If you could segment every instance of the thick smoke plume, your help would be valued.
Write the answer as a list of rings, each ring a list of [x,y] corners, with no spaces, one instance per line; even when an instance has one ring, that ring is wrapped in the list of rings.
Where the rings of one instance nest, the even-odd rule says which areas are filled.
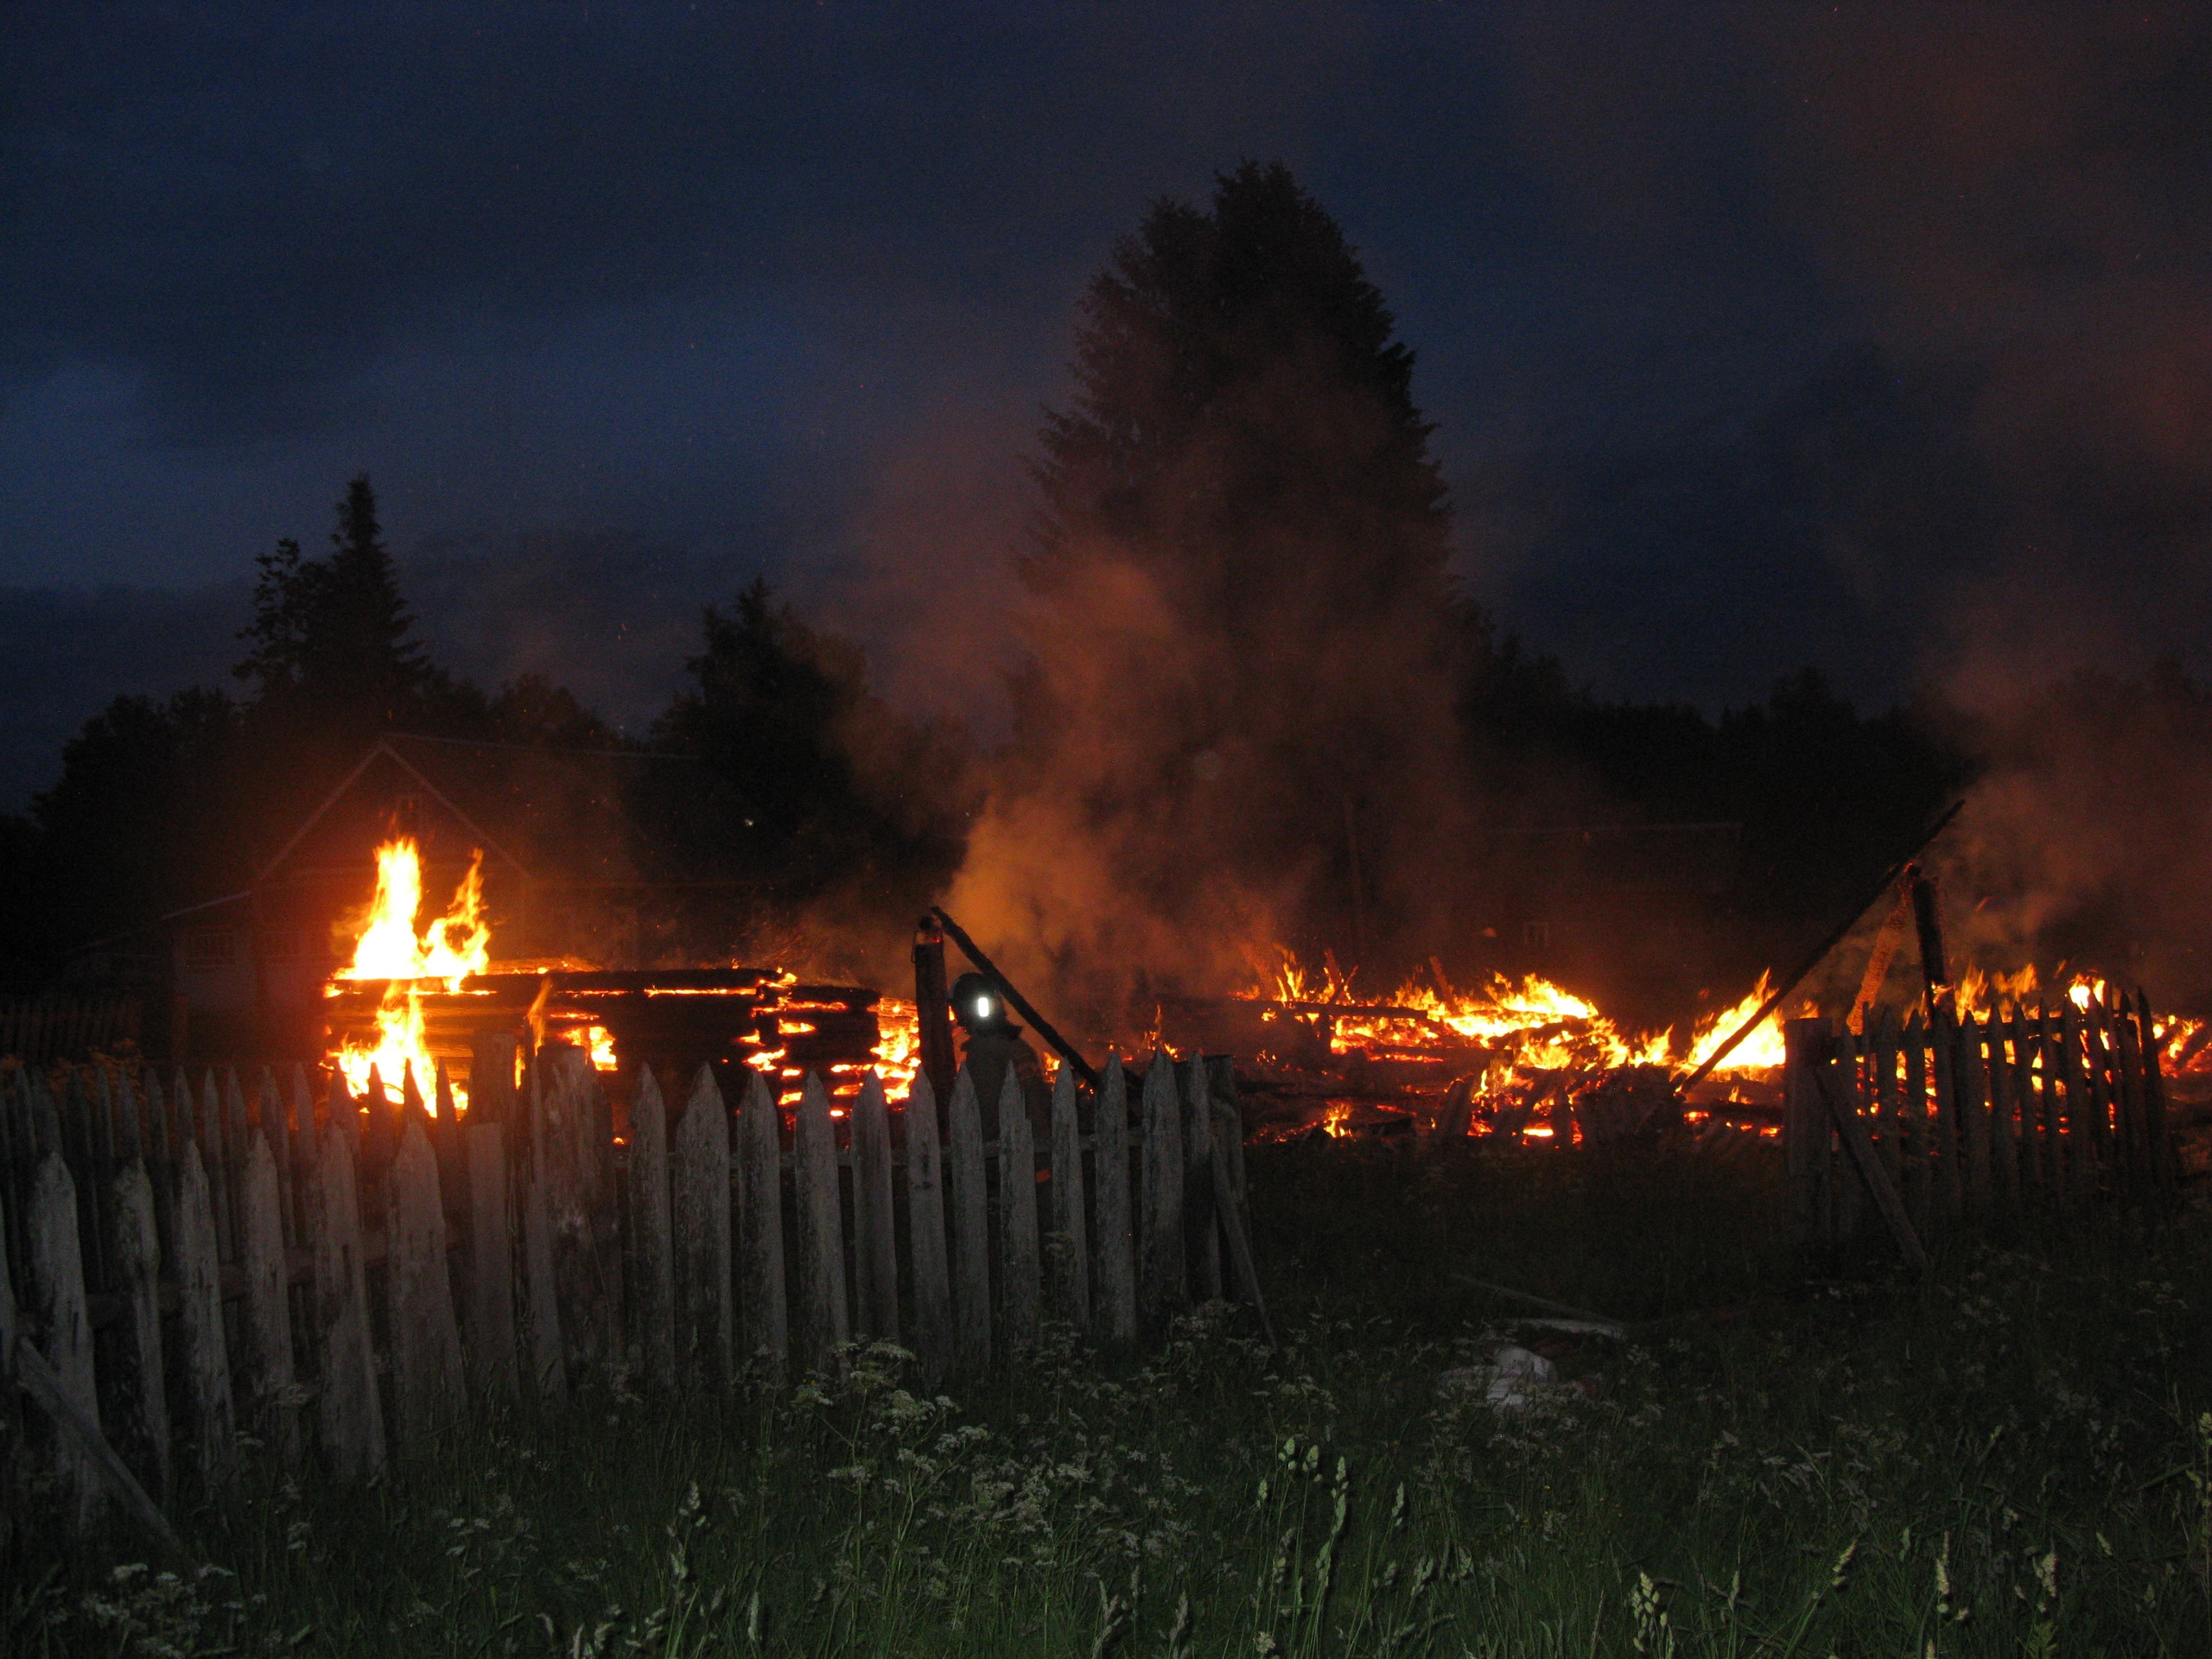
[[[1337,227],[1281,169],[1248,167],[1223,180],[1209,211],[1163,202],[1091,288],[1078,340],[1076,402],[1047,423],[1038,476],[1046,511],[1023,569],[1027,593],[1015,627],[1029,664],[1014,681],[1014,747],[971,839],[950,907],[974,929],[1007,944],[1009,967],[1071,1006],[1111,1010],[1137,985],[1198,989],[1250,982],[1275,940],[1379,955],[1380,941],[1435,904],[1433,851],[1464,820],[1450,667],[1456,611],[1447,572],[1444,495],[1409,390],[1411,358]]]

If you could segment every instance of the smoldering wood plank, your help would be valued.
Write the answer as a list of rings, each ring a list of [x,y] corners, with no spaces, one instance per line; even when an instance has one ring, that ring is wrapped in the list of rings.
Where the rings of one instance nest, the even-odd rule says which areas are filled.
[[[1000,1134],[999,1173],[1002,1223],[1001,1319],[1009,1352],[1033,1349],[1039,1332],[1041,1291],[1033,1137],[1021,1084],[1010,1065],[1004,1073],[997,1109]]]
[[[313,1230],[315,1273],[315,1328],[320,1357],[317,1411],[319,1436],[333,1475],[341,1482],[356,1483],[382,1475],[386,1466],[386,1442],[371,1338],[352,1133],[343,1116],[323,1129],[319,1154],[315,1224]],[[334,1105],[343,1090],[334,1090]]]
[[[851,1111],[856,1327],[860,1338],[897,1343],[900,1336],[893,1164],[888,1106],[880,1077],[872,1069],[863,1082]]]
[[[238,1368],[245,1382],[245,1420],[264,1443],[274,1447],[287,1469],[296,1465],[301,1453],[289,1304],[288,1267],[282,1219],[283,1199],[275,1155],[262,1128],[250,1130],[241,1171],[241,1270],[244,1281],[243,1350]],[[274,1096],[273,1087],[264,1095],[264,1101]]]
[[[944,1173],[939,1145],[938,1109],[933,1089],[925,1073],[917,1071],[905,1109],[909,1260],[913,1275],[914,1348],[923,1376],[933,1384],[944,1376],[953,1359],[953,1331],[944,1211]]]
[[[404,1459],[420,1464],[431,1458],[439,1441],[461,1418],[466,1396],[461,1349],[449,1281],[444,1211],[437,1161],[422,1113],[412,1112],[400,1136],[388,1181],[387,1278],[392,1389],[398,1452]]]
[[[772,1375],[781,1375],[790,1360],[790,1338],[781,1203],[780,1115],[772,1090],[759,1072],[747,1068],[746,1095],[738,1116],[736,1154],[739,1168],[739,1310],[741,1319],[741,1338],[747,1362],[763,1363]]]
[[[108,1438],[156,1502],[165,1502],[172,1485],[172,1449],[162,1326],[158,1229],[153,1185],[143,1159],[134,1157],[118,1172],[113,1185],[111,1258],[118,1292],[126,1303],[119,1349],[123,1375],[102,1390],[109,1398],[100,1414],[109,1429]]]
[[[1143,1231],[1141,1242],[1141,1319],[1148,1332],[1162,1330],[1173,1312],[1188,1303],[1188,1281],[1183,1224],[1183,1139],[1179,1095],[1173,1063],[1164,1049],[1156,1051],[1143,1086]]]
[[[807,1071],[795,1118],[795,1197],[798,1226],[798,1362],[803,1370],[826,1374],[839,1364],[837,1351],[851,1340],[845,1282],[836,1147],[828,1096],[818,1072]]]
[[[1051,1232],[1046,1253],[1051,1274],[1052,1310],[1056,1318],[1083,1332],[1090,1325],[1089,1254],[1085,1213],[1085,1189],[1078,1112],[1078,1098],[1073,1068],[1063,1063],[1058,1068],[1052,1093],[1050,1149]]]
[[[670,1166],[672,1294],[679,1300],[681,1348],[677,1357],[682,1374],[717,1391],[727,1390],[734,1379],[734,1327],[732,1274],[732,1183],[728,1114],[710,1066],[702,1064],[671,1141]]]
[[[957,1076],[948,1116],[948,1157],[952,1216],[950,1231],[955,1366],[971,1376],[988,1367],[991,1353],[988,1196],[980,1111],[972,1073],[964,1064]]]
[[[29,1262],[28,1309],[37,1349],[43,1356],[60,1396],[87,1419],[97,1421],[99,1407],[92,1331],[87,1312],[75,1183],[58,1144],[40,1156],[31,1185],[27,1217]],[[65,1498],[70,1527],[80,1535],[97,1524],[101,1507],[100,1488],[89,1451],[67,1436],[54,1437],[49,1469]]]
[[[1099,1274],[1097,1325],[1102,1338],[1112,1345],[1126,1347],[1135,1341],[1137,1318],[1135,1244],[1130,1181],[1126,1071],[1117,1052],[1109,1054],[1094,1109],[1094,1163]]]
[[[188,1145],[180,1168],[175,1225],[175,1274],[179,1290],[179,1328],[188,1414],[185,1432],[202,1485],[212,1488],[226,1482],[236,1465],[236,1424],[229,1357],[223,1318],[221,1271],[214,1204],[199,1147]]]

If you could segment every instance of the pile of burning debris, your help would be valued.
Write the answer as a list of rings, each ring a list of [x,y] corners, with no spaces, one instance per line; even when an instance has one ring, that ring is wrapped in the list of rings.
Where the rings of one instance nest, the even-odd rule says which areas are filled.
[[[1586,999],[1541,978],[1494,979],[1478,991],[1453,987],[1439,964],[1385,1000],[1360,997],[1332,959],[1315,975],[1287,957],[1271,981],[1237,995],[1160,998],[1152,1030],[1116,1042],[1124,1052],[1230,1052],[1251,1138],[1484,1136],[1560,1146],[1657,1132],[1726,1150],[1780,1134],[1785,1000],[1841,931],[1776,991],[1767,975],[1740,1001],[1679,1030],[1630,1033]],[[855,1093],[872,1069],[899,1103],[924,1059],[918,1005],[861,987],[806,983],[780,969],[734,966],[611,971],[572,963],[494,963],[474,869],[442,916],[420,928],[421,869],[414,843],[398,839],[378,850],[377,885],[350,963],[325,988],[331,1058],[359,1091],[373,1070],[392,1085],[411,1072],[426,1099],[438,1075],[465,1105],[474,1033],[504,1027],[536,1044],[563,1039],[584,1050],[602,1071],[739,1063],[778,1077],[789,1103],[809,1071],[821,1072],[835,1100]],[[2212,1024],[2174,1018],[2160,1027],[2161,1058],[2181,1104],[2212,1103]],[[2002,979],[1968,974],[1942,994],[1957,1014],[2027,1003],[2039,990],[2033,969]],[[1925,884],[1909,863],[1887,878],[1901,894],[1891,924],[1921,912],[1923,957],[1941,969]],[[1850,1021],[1857,1030],[1885,975],[1895,942],[1878,940]],[[2050,988],[2083,1007],[2105,994],[2101,980],[2075,975]],[[987,976],[999,972],[941,911],[934,914]],[[1061,1036],[1020,1003],[1042,1039],[1072,1055]],[[940,955],[935,1007],[944,1005]]]
[[[1159,1035],[1172,1046],[1225,1048],[1239,1055],[1238,1080],[1254,1138],[1276,1141],[1308,1135],[1392,1136],[1436,1134],[1505,1136],[1532,1143],[1608,1139],[1679,1120],[1700,1133],[1724,1128],[1755,1135],[1779,1126],[1782,1039],[1777,1014],[1761,1020],[1685,1103],[1678,1098],[1675,1078],[1701,1065],[1770,999],[1767,978],[1739,1003],[1702,1020],[1677,1046],[1673,1033],[1627,1033],[1588,1001],[1541,978],[1495,979],[1479,992],[1455,989],[1438,968],[1432,982],[1408,984],[1386,1000],[1360,999],[1332,969],[1315,980],[1289,964],[1274,985],[1236,997],[1161,999]]]
[[[786,1103],[797,1100],[806,1072],[820,1071],[835,1099],[855,1093],[871,1068],[899,1095],[914,1073],[915,1023],[912,1005],[885,1001],[870,988],[804,982],[780,969],[735,966],[612,971],[572,962],[493,962],[478,872],[473,867],[443,915],[418,927],[422,896],[419,853],[413,841],[400,837],[378,849],[376,888],[348,963],[325,987],[324,1013],[331,1060],[357,1094],[367,1089],[372,1071],[396,1089],[411,1074],[428,1104],[439,1076],[465,1109],[474,1033],[505,1028],[530,1046],[563,1040],[587,1052],[596,1067],[610,1072],[645,1065],[688,1070],[703,1063],[740,1063],[780,1079]]]

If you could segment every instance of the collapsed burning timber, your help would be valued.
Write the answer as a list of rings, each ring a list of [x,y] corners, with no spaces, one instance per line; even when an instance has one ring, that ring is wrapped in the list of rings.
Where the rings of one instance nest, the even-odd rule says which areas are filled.
[[[1783,1119],[1784,1020],[1798,982],[1835,944],[1833,938],[1779,988],[1766,974],[1742,1000],[1682,1031],[1626,1031],[1591,1001],[1535,975],[1455,988],[1440,963],[1386,998],[1362,995],[1331,956],[1315,974],[1286,951],[1270,981],[1224,995],[1155,997],[1147,1030],[1089,1033],[1092,1049],[1230,1053],[1249,1138],[1459,1135],[1562,1146],[1640,1132],[1685,1135],[1703,1147],[1778,1136]],[[424,1098],[467,1103],[478,1033],[507,1032],[522,1054],[552,1042],[573,1045],[613,1079],[643,1065],[678,1072],[702,1063],[745,1067],[774,1080],[780,1104],[794,1105],[809,1071],[821,1074],[839,1116],[872,1071],[897,1107],[922,1063],[922,1005],[946,1014],[924,975],[917,1004],[866,987],[804,982],[784,968],[731,965],[612,970],[575,961],[493,963],[478,870],[472,865],[443,914],[423,925],[420,858],[404,837],[378,849],[376,893],[364,912],[351,959],[324,991],[329,1060],[359,1096],[374,1072],[397,1087],[410,1075]],[[1910,861],[1885,875],[1880,892],[1895,901],[1872,944],[1846,1027],[1865,1033],[1905,932],[1917,931],[1926,995],[1904,1031],[1937,1014],[1953,1023],[2029,1010],[2040,988],[2034,969],[1991,978],[1972,969],[1948,984],[1932,885]],[[2169,1017],[2156,1027],[2158,1052],[2184,1104],[2212,1088],[2212,1029],[2199,1020]],[[2078,1012],[2105,1004],[2109,989],[2099,976],[2073,974],[2050,988],[2050,1001]],[[1817,1018],[1819,1003],[1799,997],[1794,1012]]]

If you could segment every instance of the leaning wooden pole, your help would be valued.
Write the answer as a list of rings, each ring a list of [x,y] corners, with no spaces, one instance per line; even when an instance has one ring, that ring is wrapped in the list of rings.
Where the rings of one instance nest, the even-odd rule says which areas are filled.
[[[1760,1007],[1733,1034],[1675,1087],[1678,1095],[1684,1093],[1703,1080],[1782,1005],[1857,924],[1865,912],[1885,894],[1902,874],[1958,816],[1965,804],[1962,798],[1946,810],[1906,856],[1891,867],[1869,893],[1773,992]]]

